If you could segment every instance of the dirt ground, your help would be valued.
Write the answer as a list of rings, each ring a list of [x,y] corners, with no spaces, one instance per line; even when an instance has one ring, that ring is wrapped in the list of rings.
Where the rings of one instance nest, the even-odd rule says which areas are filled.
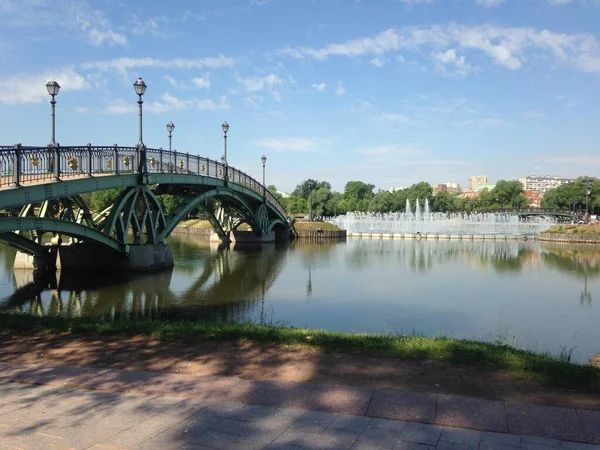
[[[20,335],[9,332],[0,332],[0,362],[101,367],[169,372],[193,375],[215,375],[238,376],[243,378],[348,385],[360,385],[383,388],[465,395],[477,397],[600,410],[600,392],[594,394],[548,388],[531,381],[518,379],[504,372],[428,361],[422,362],[410,362],[387,358],[378,358],[357,354],[326,353],[313,349],[284,347],[276,345],[265,346],[244,342],[207,342],[195,344],[167,341],[154,341],[141,337],[88,337],[64,335]]]

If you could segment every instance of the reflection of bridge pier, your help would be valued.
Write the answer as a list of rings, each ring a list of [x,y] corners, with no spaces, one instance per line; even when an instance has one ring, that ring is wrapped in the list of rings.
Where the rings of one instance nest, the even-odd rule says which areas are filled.
[[[173,266],[173,261],[166,240],[178,223],[196,209],[201,209],[211,223],[216,237],[221,241],[264,243],[274,241],[277,235],[291,237],[291,227],[285,210],[264,186],[247,174],[219,162],[185,153],[143,148],[144,164],[139,164],[140,150],[136,147],[60,147],[60,152],[44,147],[17,146],[0,146],[0,209],[22,208],[19,217],[0,217],[0,240],[16,248],[21,254],[16,260],[16,267],[52,270],[58,268],[99,270],[110,269],[147,271]],[[111,207],[93,218],[81,194],[108,189],[121,189],[120,193]],[[168,216],[158,198],[162,193],[179,197],[183,200]],[[54,173],[49,173],[43,162],[49,158],[56,159]],[[251,231],[237,230],[240,224],[247,224]],[[177,161],[176,168],[162,162],[171,160]]]

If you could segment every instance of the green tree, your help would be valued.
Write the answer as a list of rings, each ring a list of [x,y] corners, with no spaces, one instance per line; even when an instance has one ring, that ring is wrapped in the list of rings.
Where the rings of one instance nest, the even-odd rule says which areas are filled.
[[[95,191],[91,194],[90,205],[90,209],[94,211],[99,212],[114,204],[114,203],[117,198],[121,193],[124,189],[109,189],[107,190]]]
[[[313,192],[309,197],[309,204],[308,206],[310,210],[312,204],[312,216],[318,216],[331,215],[330,211],[328,211],[327,206],[332,198],[333,196],[331,190],[326,187],[322,187]]]
[[[167,215],[171,215],[175,210],[179,206],[185,201],[182,197],[168,194],[158,195],[157,198],[161,205],[166,216]]]
[[[384,213],[392,211],[393,205],[393,197],[391,193],[387,191],[380,191],[372,198],[369,204],[369,211],[374,212],[380,213]]]
[[[307,202],[303,198],[296,196],[292,195],[287,198],[287,210],[290,214],[295,215],[307,212]]]
[[[414,184],[407,189],[407,197],[413,206],[418,198],[420,203],[424,204],[425,199],[432,199],[433,191],[432,187],[429,183],[425,182],[421,182]]]
[[[374,185],[365,183],[361,181],[349,181],[346,185],[342,197],[344,209],[348,211],[360,211],[364,212],[368,210],[369,204],[374,195],[373,193]]]
[[[275,185],[268,185],[267,189],[279,202],[283,207],[287,209],[287,200],[277,189]]]
[[[528,206],[529,200],[524,195],[523,185],[517,180],[508,181],[500,179],[490,193],[495,205],[502,208],[519,208]]]
[[[323,181],[319,181],[311,179],[307,179],[300,183],[294,190],[291,195],[307,200],[311,192],[324,188],[325,189],[331,191],[331,186],[329,182]]]
[[[455,211],[455,200],[457,196],[453,194],[448,192],[443,191],[435,194],[433,198],[433,211],[446,213]]]

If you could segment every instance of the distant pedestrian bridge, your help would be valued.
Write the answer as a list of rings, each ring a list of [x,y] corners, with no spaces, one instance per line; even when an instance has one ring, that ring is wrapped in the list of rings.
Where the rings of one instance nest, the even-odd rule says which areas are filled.
[[[256,242],[274,241],[275,235],[290,236],[291,226],[286,211],[266,187],[251,176],[224,163],[186,153],[144,147],[91,146],[62,147],[58,145],[43,147],[19,145],[0,147],[0,210],[20,209],[18,216],[0,218],[0,240],[28,255],[34,266],[51,266],[55,257],[63,268],[77,261],[91,261],[100,266],[115,266],[115,257],[127,268],[146,269],[169,264],[170,251],[164,243],[177,224],[195,209],[201,210],[211,222],[216,237],[225,242],[235,239]],[[96,191],[117,188],[122,190],[115,202],[106,210],[93,215],[80,195]],[[166,214],[158,198],[159,194],[171,194],[182,198],[183,202],[170,215]],[[237,229],[244,222],[252,231],[241,233]],[[113,255],[105,258],[95,254],[96,250]]]

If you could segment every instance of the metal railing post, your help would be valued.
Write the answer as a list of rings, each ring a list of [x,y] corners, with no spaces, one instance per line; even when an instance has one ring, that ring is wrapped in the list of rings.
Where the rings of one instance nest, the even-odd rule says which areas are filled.
[[[163,148],[161,147],[159,147],[159,162],[160,172],[162,173],[164,172],[163,167]]]
[[[13,181],[15,187],[20,187],[20,183],[21,161],[21,143],[14,145],[15,151],[13,157]]]
[[[53,148],[54,152],[55,164],[55,177],[56,181],[60,181],[61,168],[60,165],[60,146],[59,144],[55,144]]]
[[[92,147],[91,143],[88,143],[87,145],[87,149],[88,169],[88,176],[91,177],[92,177],[93,170],[92,163],[93,165],[92,150],[91,146]]]
[[[186,170],[189,175],[190,172],[189,168],[190,160],[190,156],[189,152],[187,152],[186,159]]]
[[[117,174],[119,173],[119,165],[118,152],[118,148],[117,144],[113,144],[113,157],[114,161],[113,168],[114,173]]]

